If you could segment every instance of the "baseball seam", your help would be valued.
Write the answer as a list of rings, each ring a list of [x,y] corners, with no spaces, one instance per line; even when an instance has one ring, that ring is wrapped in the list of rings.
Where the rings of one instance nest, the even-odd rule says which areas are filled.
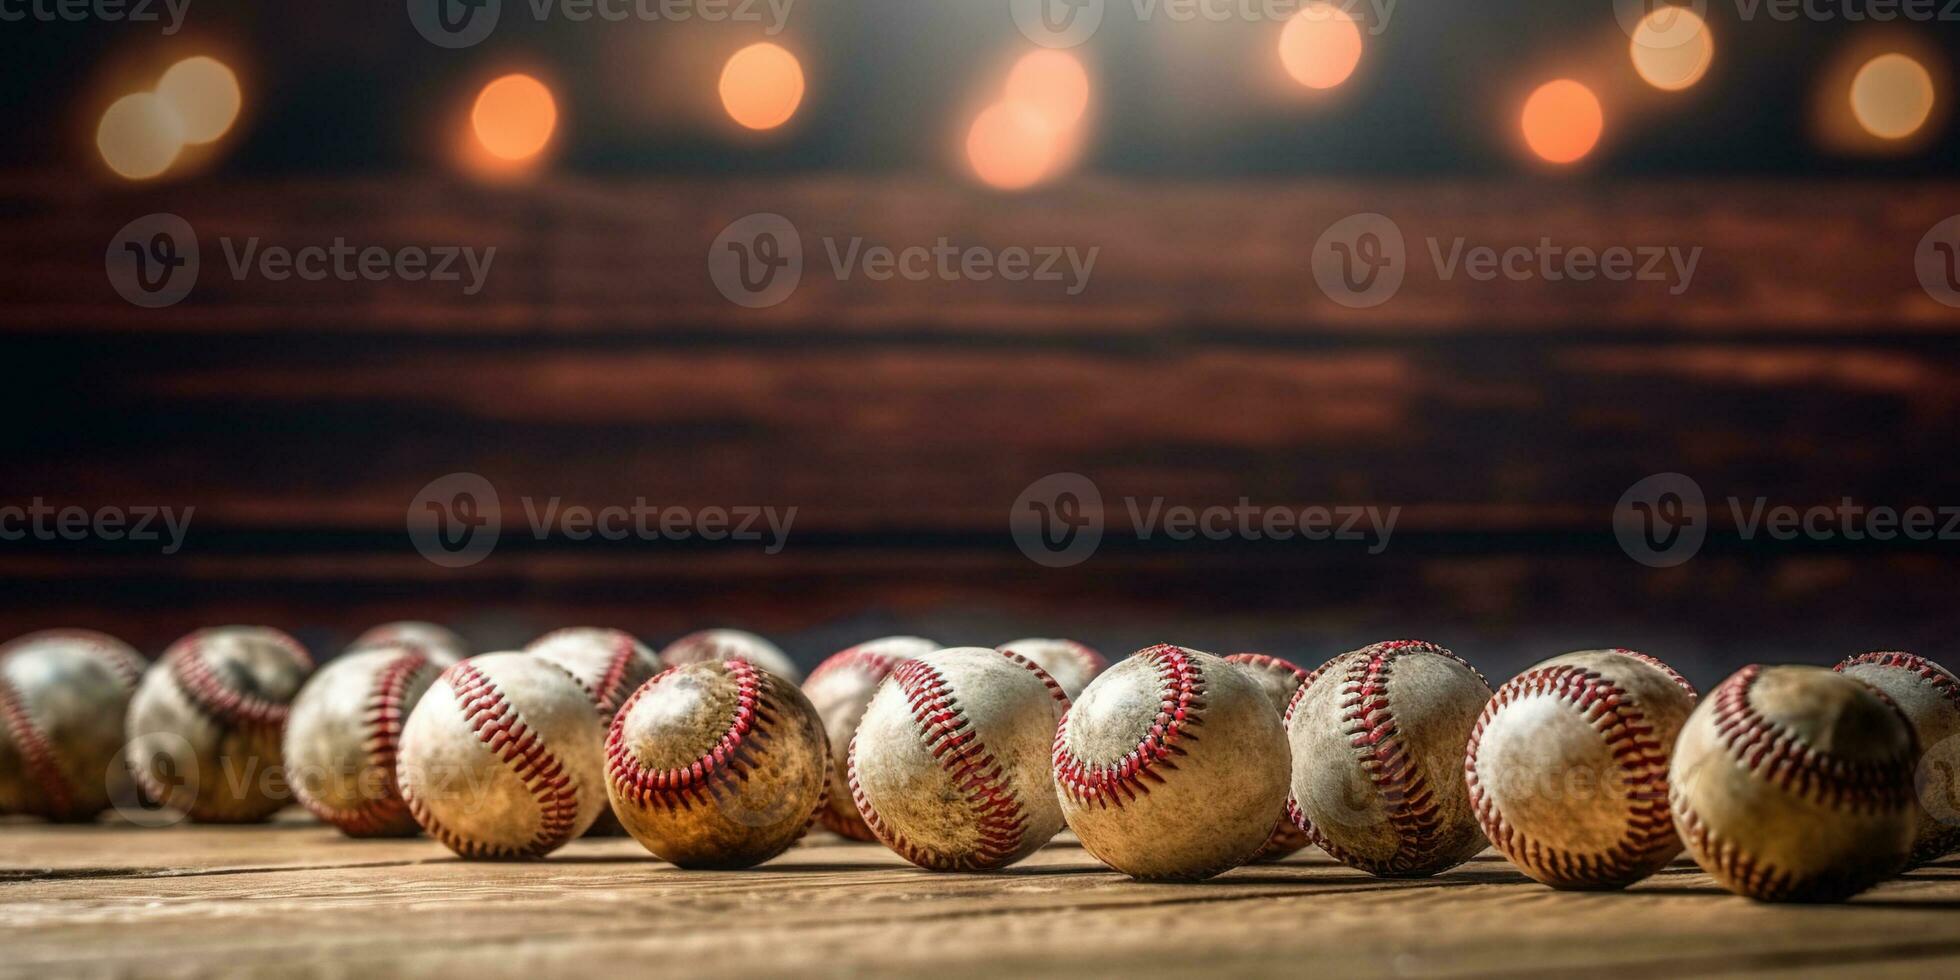
[[[622,634],[615,637],[615,650],[593,692],[595,701],[602,715],[609,718],[619,708],[620,689],[629,671],[635,652],[635,642],[632,637]]]
[[[172,679],[196,708],[213,719],[232,726],[279,729],[284,726],[290,711],[290,705],[244,693],[229,687],[203,657],[204,634],[198,633],[182,641],[167,654]],[[289,653],[304,667],[310,667],[310,659],[290,641],[279,639],[279,645]]]
[[[1913,673],[1929,683],[1943,699],[1955,708],[1960,709],[1960,683],[1956,683],[1954,676],[1925,658],[1901,651],[1876,651],[1854,656],[1837,665],[1834,670],[1841,673],[1854,666],[1875,666],[1900,669]]]
[[[614,793],[638,805],[681,810],[717,797],[730,781],[745,782],[771,737],[777,715],[767,685],[775,683],[774,676],[741,659],[724,660],[728,675],[737,682],[736,701],[729,725],[712,747],[690,764],[672,769],[654,769],[641,762],[634,750],[624,743],[624,726],[638,701],[660,685],[676,668],[668,668],[634,693],[616,714],[606,740],[607,775]]]
[[[1137,655],[1151,661],[1159,673],[1160,710],[1134,748],[1116,762],[1097,764],[1079,758],[1067,743],[1069,714],[1065,713],[1056,731],[1053,768],[1058,790],[1076,805],[1121,806],[1149,793],[1151,783],[1164,783],[1161,770],[1176,770],[1176,757],[1188,754],[1180,742],[1199,740],[1194,729],[1203,727],[1206,685],[1201,669],[1181,648],[1166,644],[1145,649]]]
[[[295,794],[304,807],[318,818],[354,835],[375,834],[394,829],[404,817],[414,819],[398,787],[398,758],[400,733],[411,705],[407,704],[407,689],[429,668],[430,662],[425,655],[413,648],[391,660],[378,672],[364,705],[363,723],[367,736],[363,744],[368,765],[385,773],[383,786],[391,792],[355,807],[335,807],[313,797],[298,780],[293,783]]]
[[[464,838],[444,826],[404,782],[402,795],[416,821],[441,842],[467,857],[510,856],[541,856],[569,840],[577,823],[578,803],[575,778],[545,744],[544,739],[524,722],[518,711],[493,681],[472,663],[463,660],[444,672],[467,726],[484,746],[501,759],[531,794],[539,809],[539,825],[530,842],[518,847]]]
[[[1297,678],[1304,684],[1311,675],[1304,669],[1284,659],[1271,655],[1256,653],[1239,653],[1223,658],[1229,662],[1243,666],[1249,666],[1263,670],[1285,673]]]
[[[804,689],[809,692],[827,676],[847,669],[861,672],[875,689],[903,659],[862,649],[854,646],[831,656],[817,666],[805,682]],[[825,779],[824,802],[818,807],[818,818],[822,825],[833,832],[851,839],[870,842],[878,839],[868,827],[852,801],[832,805],[830,777]],[[850,725],[853,733],[868,706],[868,699],[858,707]],[[849,750],[846,746],[846,768],[847,782]]]
[[[1665,791],[1668,759],[1667,748],[1655,737],[1653,724],[1633,702],[1629,692],[1597,672],[1569,665],[1528,671],[1502,686],[1487,703],[1470,735],[1464,770],[1470,802],[1488,838],[1513,861],[1559,883],[1584,884],[1633,881],[1679,845]],[[1597,853],[1572,852],[1527,837],[1505,819],[1500,805],[1489,794],[1478,776],[1476,763],[1486,726],[1507,706],[1534,697],[1549,697],[1573,707],[1599,736],[1628,782],[1625,835],[1610,847]]]
[[[845,669],[860,669],[875,681],[881,681],[902,659],[894,656],[867,651],[852,647],[829,657],[815,669],[805,681],[806,688],[827,675]]]
[[[1659,659],[1647,654],[1627,648],[1612,648],[1608,652],[1625,656],[1643,663],[1660,671],[1667,676],[1688,695],[1691,705],[1698,702],[1699,694],[1691,683],[1670,665]]]
[[[1799,797],[1824,806],[1865,815],[1906,806],[1913,797],[1910,756],[1866,761],[1839,758],[1804,743],[1795,731],[1762,715],[1750,702],[1748,695],[1763,671],[1760,665],[1749,665],[1716,690],[1713,720],[1718,740],[1733,760],[1753,775]]]
[[[24,766],[47,796],[47,815],[66,815],[75,807],[74,798],[66,775],[62,772],[57,751],[34,721],[21,700],[17,688],[9,681],[0,676],[0,717],[20,754]]]

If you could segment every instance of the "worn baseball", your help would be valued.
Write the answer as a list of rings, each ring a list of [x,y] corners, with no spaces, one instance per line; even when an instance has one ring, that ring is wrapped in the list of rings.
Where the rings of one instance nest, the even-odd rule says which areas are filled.
[[[745,660],[795,683],[800,682],[803,676],[787,655],[771,641],[753,633],[731,629],[710,629],[692,633],[671,643],[660,652],[660,661],[669,667],[698,663],[718,663],[732,659]]]
[[[464,660],[444,670],[416,706],[402,732],[398,766],[400,791],[417,823],[434,838],[464,858],[539,858],[584,833],[606,807],[601,750],[603,729],[587,692],[565,670],[531,654],[503,651]]]
[[[1288,748],[1281,719],[1260,687],[1244,672],[1216,656],[1171,645],[1148,647],[1111,667],[1092,681],[1064,716],[1053,745],[1054,775],[1063,815],[1088,852],[1112,868],[1139,879],[1200,880],[1245,863],[1266,844],[1287,794]]]
[[[1694,706],[1697,695],[1684,678],[1660,661],[1630,650],[1579,651],[1545,660],[1502,685],[1486,705],[1471,734],[1464,764],[1470,803],[1488,840],[1531,878],[1560,889],[1623,888],[1658,871],[1682,850],[1668,805],[1668,761],[1676,739]]]
[[[733,868],[753,866],[778,855],[798,841],[815,821],[826,791],[829,753],[821,718],[792,681],[743,659],[696,664],[670,668],[639,689],[617,715],[606,741],[607,788],[615,811],[628,832],[657,856],[682,867]]]
[[[896,636],[868,641],[840,651],[818,665],[801,687],[823,721],[830,752],[829,785],[819,819],[826,828],[842,836],[863,841],[877,840],[856,809],[848,782],[848,752],[858,725],[880,684],[900,662],[940,649],[936,642],[918,637]]]
[[[57,629],[28,634],[0,647],[0,813],[26,814],[59,821],[89,821],[118,800],[130,797],[131,781],[121,760],[127,707],[147,665],[132,647],[106,634],[80,629]]]
[[[1308,671],[1282,658],[1258,653],[1238,653],[1223,658],[1247,673],[1264,692],[1282,718],[1295,693],[1311,676]],[[1273,861],[1298,851],[1311,842],[1304,832],[1295,826],[1283,805],[1276,817],[1276,825],[1266,845],[1253,857],[1252,861]]]
[[[1682,730],[1671,761],[1671,808],[1686,850],[1717,882],[1735,893],[1766,901],[1836,901],[1850,897],[1898,872],[1909,858],[1915,831],[1913,796],[1914,736],[1901,711],[1870,687],[1850,677],[1819,667],[1751,665],[1732,675],[1701,701]]]
[[[154,803],[202,822],[238,823],[263,821],[292,800],[282,764],[282,738],[292,702],[313,668],[308,652],[288,634],[266,627],[230,626],[199,630],[175,642],[143,680],[130,704],[127,723],[130,766],[139,786]]]
[[[1918,825],[1911,862],[1915,865],[1923,864],[1960,848],[1960,765],[1960,678],[1928,659],[1903,652],[1871,652],[1847,659],[1834,669],[1883,691],[1903,711],[1914,730],[1920,751],[1915,780]]]
[[[658,656],[628,633],[612,628],[574,627],[553,631],[533,641],[524,649],[566,670],[587,690],[598,712],[602,729],[608,729],[624,700],[662,669]],[[608,805],[587,833],[594,836],[617,836],[625,833]]]
[[[1462,864],[1486,845],[1468,798],[1462,766],[1469,735],[1492,692],[1479,672],[1445,648],[1419,640],[1382,642],[1342,655],[1319,668],[1290,704],[1286,722],[1292,753],[1290,810],[1295,822],[1317,845],[1341,862],[1382,877],[1426,877]]]
[[[1071,700],[1079,696],[1093,678],[1108,667],[1106,658],[1093,648],[1073,640],[1046,638],[1026,638],[1003,644],[997,649],[1013,651],[1039,666],[1053,678]]]
[[[1050,765],[1056,727],[1069,702],[1056,681],[1032,661],[1013,651],[973,647],[945,649],[899,663],[871,701],[848,752],[848,777],[853,803],[877,839],[906,860],[929,870],[985,871],[1005,867],[1024,858],[1052,839],[1064,824]]]
[[[421,647],[402,643],[373,645],[331,660],[304,685],[292,706],[285,733],[283,757],[294,795],[309,812],[353,837],[406,836],[419,828],[399,793],[397,775],[401,737],[406,719],[441,670]]]
[[[455,632],[441,625],[420,621],[397,621],[376,626],[359,635],[348,648],[349,652],[377,646],[392,646],[405,644],[416,647],[438,668],[444,668],[470,655],[468,644]]]

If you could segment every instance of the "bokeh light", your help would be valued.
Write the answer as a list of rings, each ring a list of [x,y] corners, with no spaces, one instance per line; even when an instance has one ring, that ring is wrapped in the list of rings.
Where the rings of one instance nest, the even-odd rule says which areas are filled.
[[[1668,91],[1678,91],[1692,86],[1702,78],[1712,62],[1714,51],[1712,35],[1704,20],[1692,10],[1677,6],[1661,6],[1649,12],[1638,24],[1633,33],[1629,50],[1634,67],[1643,80],[1657,88]]]
[[[181,121],[175,111],[154,93],[135,93],[116,100],[104,113],[97,128],[96,142],[103,159],[110,169],[125,178],[138,180],[156,177],[166,171],[177,158],[185,143]]]
[[[1002,101],[989,106],[978,115],[969,130],[966,145],[968,158],[975,174],[982,182],[997,188],[1009,190],[1023,189],[1041,181],[1056,165],[1062,153],[1061,136],[1047,118],[1035,108],[1020,102]]]
[[[1054,127],[1059,129],[1075,126],[1085,114],[1090,98],[1090,80],[1081,62],[1073,55],[1061,50],[1043,49],[1023,56],[1009,73],[1005,88],[1006,101],[1023,104],[1039,113]]]
[[[1911,57],[1897,53],[1887,53],[1871,59],[1857,73],[1852,82],[1849,95],[1852,110],[1860,125],[1868,132],[1883,139],[1902,139],[1916,132],[1923,126],[1933,110],[1935,95],[1933,82],[1927,69]]]
[[[471,113],[472,129],[483,149],[492,156],[505,161],[520,161],[535,157],[548,144],[557,123],[557,110],[552,94],[545,85],[530,75],[518,73],[503,76],[486,85],[476,100]]]
[[[1359,26],[1350,13],[1330,3],[1315,2],[1306,4],[1287,21],[1280,34],[1279,55],[1286,72],[1301,85],[1315,89],[1330,89],[1347,80],[1353,73],[1362,55],[1363,41]]]
[[[1548,162],[1563,164],[1576,161],[1587,155],[1597,143],[1603,130],[1603,113],[1599,100],[1587,86],[1570,79],[1559,79],[1540,86],[1527,99],[1521,117],[1523,135],[1531,151]]]
[[[180,61],[167,70],[157,85],[156,94],[180,119],[184,143],[203,144],[217,140],[229,130],[239,114],[242,98],[237,78],[229,67],[214,58],[199,56]]]
[[[794,115],[804,95],[805,81],[800,63],[794,54],[776,44],[760,42],[741,49],[728,59],[721,74],[718,87],[723,106],[734,121],[748,129],[765,130],[780,126]]]

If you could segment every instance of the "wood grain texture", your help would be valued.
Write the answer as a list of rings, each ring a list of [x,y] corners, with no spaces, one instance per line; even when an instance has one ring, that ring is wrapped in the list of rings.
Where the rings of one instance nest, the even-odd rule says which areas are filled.
[[[1657,975],[1786,969],[1884,976],[1935,975],[1960,963],[1960,861],[1943,860],[1838,907],[1770,907],[1729,895],[1682,861],[1622,894],[1559,893],[1531,882],[1491,851],[1450,873],[1425,881],[1384,881],[1338,865],[1311,849],[1278,864],[1243,868],[1201,885],[1138,884],[1106,870],[1065,837],[1004,874],[944,875],[915,870],[881,848],[820,835],[757,870],[689,873],[655,861],[630,840],[583,840],[539,863],[461,863],[429,841],[355,842],[296,818],[288,824],[245,829],[0,826],[0,976],[380,975],[514,977],[656,969],[703,976],[804,975],[1299,975],[1302,968],[1343,976],[1553,976],[1576,971]]]

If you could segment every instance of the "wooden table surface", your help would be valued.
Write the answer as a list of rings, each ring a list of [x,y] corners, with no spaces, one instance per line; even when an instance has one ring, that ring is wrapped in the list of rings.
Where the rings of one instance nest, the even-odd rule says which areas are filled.
[[[1684,860],[1623,894],[1560,893],[1528,881],[1492,851],[1434,880],[1388,882],[1346,868],[1310,849],[1277,864],[1245,867],[1203,884],[1139,884],[1103,869],[1066,835],[1021,865],[998,874],[934,874],[912,868],[881,848],[820,834],[763,868],[742,872],[684,872],[653,859],[630,839],[581,840],[541,862],[463,863],[429,840],[352,841],[300,817],[253,828],[0,825],[0,976],[293,974],[354,977],[603,975],[617,969],[693,975],[1219,975],[1570,975],[1576,971],[1665,975],[1778,970],[1820,975],[1933,976],[1960,966],[1960,858],[1948,858],[1840,906],[1767,906],[1729,895]]]

